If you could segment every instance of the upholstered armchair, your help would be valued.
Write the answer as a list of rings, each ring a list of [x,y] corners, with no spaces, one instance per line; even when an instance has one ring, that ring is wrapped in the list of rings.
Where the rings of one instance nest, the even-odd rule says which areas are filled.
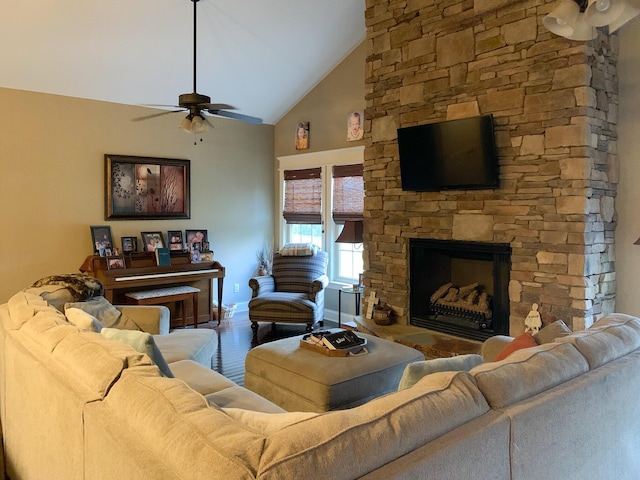
[[[249,303],[249,318],[252,323],[251,328],[256,334],[259,322],[306,324],[306,331],[310,332],[316,323],[323,324],[324,312],[324,290],[328,284],[327,270],[328,256],[325,251],[318,251],[314,255],[302,256],[286,256],[279,253],[274,254],[272,271],[272,275],[255,277],[250,279],[249,284],[252,290],[252,298]]]

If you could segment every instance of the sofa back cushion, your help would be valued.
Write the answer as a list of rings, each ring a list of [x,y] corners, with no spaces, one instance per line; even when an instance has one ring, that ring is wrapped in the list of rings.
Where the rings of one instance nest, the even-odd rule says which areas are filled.
[[[301,472],[307,472],[306,478],[319,478],[344,479],[357,478],[398,458],[433,440],[463,424],[488,412],[488,406],[468,372],[439,372],[422,378],[413,387],[378,398],[358,407],[315,415],[292,417],[292,423],[277,431],[270,431],[262,456],[258,476],[267,479],[302,478]],[[259,430],[264,428],[258,419],[251,422],[245,417],[246,424]]]
[[[111,415],[101,417],[115,439],[132,444],[135,451],[127,452],[131,457],[143,459],[147,462],[162,463],[167,478],[191,478],[196,479],[213,478],[244,479],[255,478],[260,456],[264,446],[264,436],[246,428],[218,408],[209,406],[205,398],[193,390],[184,381],[159,376],[156,367],[134,367],[126,370],[110,391],[103,403]]]
[[[624,314],[610,314],[594,323],[588,330],[576,332],[556,339],[555,343],[570,343],[587,359],[590,369],[595,369],[640,348],[640,319]]]
[[[589,369],[585,358],[570,344],[552,343],[515,351],[504,361],[486,363],[473,368],[470,372],[474,377],[480,390],[484,395],[493,409],[502,408],[550,389],[560,384],[580,375]]]

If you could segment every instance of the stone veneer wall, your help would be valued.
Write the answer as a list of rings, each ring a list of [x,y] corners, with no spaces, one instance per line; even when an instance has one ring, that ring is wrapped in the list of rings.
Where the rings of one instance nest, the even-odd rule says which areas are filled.
[[[533,302],[539,303],[544,323],[560,317],[575,329],[587,328],[598,316],[613,311],[615,299],[614,233],[616,218],[614,206],[618,176],[616,148],[617,96],[617,36],[601,33],[591,42],[573,42],[549,33],[542,25],[542,18],[554,7],[553,1],[474,0],[366,0],[367,34],[365,152],[365,297],[372,291],[395,309],[398,323],[408,323],[408,238],[426,238],[508,243],[512,246],[512,266],[510,282],[510,333],[519,334]],[[500,166],[501,188],[494,190],[437,192],[405,192],[401,190],[396,128],[476,114],[494,114]]]

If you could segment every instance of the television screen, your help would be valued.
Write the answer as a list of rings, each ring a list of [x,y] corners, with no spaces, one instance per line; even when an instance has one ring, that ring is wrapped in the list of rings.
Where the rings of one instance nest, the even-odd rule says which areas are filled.
[[[478,189],[499,187],[499,169],[494,136],[493,115],[452,120],[398,129],[398,141],[402,189],[408,191],[437,191],[451,189]]]

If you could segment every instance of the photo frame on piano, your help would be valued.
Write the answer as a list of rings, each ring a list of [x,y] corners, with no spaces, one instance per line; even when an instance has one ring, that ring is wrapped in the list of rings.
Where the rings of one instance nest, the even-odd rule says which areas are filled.
[[[167,237],[169,245],[169,249],[173,251],[182,251],[184,248],[183,235],[183,231],[171,231],[171,230],[167,232]]]
[[[162,232],[141,232],[143,247],[145,252],[155,252],[156,248],[163,248],[166,246]]]
[[[112,256],[106,257],[107,267],[108,270],[117,269],[126,269],[126,264],[125,257],[120,255],[121,256]]]
[[[135,253],[138,251],[138,237],[121,237],[122,252],[126,254]]]
[[[203,242],[208,242],[208,231],[203,229],[197,230],[185,230],[186,243],[190,250],[192,250],[191,246],[194,244],[198,244],[198,250],[202,250],[202,246]]]
[[[101,256],[105,256],[107,250],[111,250],[113,247],[113,242],[112,237],[111,230],[110,226],[92,226],[90,227],[93,245],[93,253]]]

